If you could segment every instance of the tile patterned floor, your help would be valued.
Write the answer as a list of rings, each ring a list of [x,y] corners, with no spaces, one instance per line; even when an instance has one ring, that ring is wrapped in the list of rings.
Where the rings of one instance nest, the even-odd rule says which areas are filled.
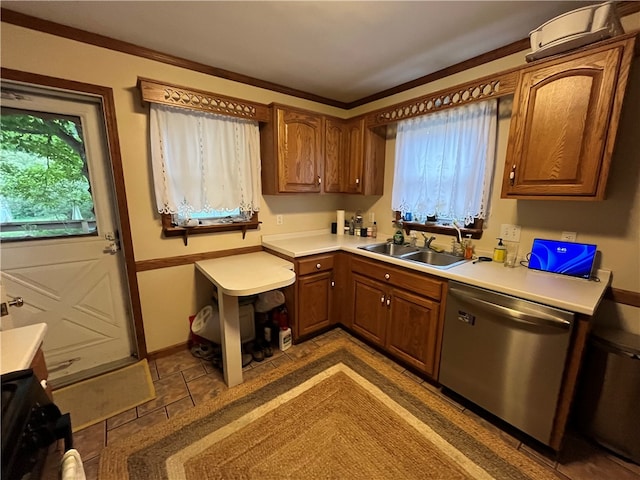
[[[227,388],[223,381],[221,372],[208,362],[195,358],[187,350],[149,362],[158,398],[74,434],[74,443],[83,458],[87,480],[98,479],[98,464],[101,451],[109,443],[144,428],[161,423],[215,396],[223,389]],[[273,356],[260,363],[254,362],[244,369],[245,380],[257,376],[267,369],[277,368],[285,363],[299,360],[319,346],[333,341],[336,337],[345,336],[387,362],[391,366],[446,400],[490,429],[497,431],[507,442],[541,463],[558,472],[561,478],[572,480],[640,480],[640,466],[626,461],[610,453],[593,443],[575,434],[569,434],[563,451],[558,458],[545,452],[541,452],[491,423],[441,392],[439,388],[425,381],[341,329],[337,328],[313,339],[292,347],[283,353],[276,349]],[[45,479],[56,479],[56,460],[60,456],[61,443],[52,448]]]

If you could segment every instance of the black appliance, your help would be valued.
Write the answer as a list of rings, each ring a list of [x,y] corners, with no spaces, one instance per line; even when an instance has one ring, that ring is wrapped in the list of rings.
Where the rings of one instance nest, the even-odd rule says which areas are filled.
[[[1,375],[1,480],[26,480],[39,479],[51,444],[62,438],[64,439],[65,451],[72,448],[72,433],[69,413],[63,415],[55,404],[49,398],[31,368]]]

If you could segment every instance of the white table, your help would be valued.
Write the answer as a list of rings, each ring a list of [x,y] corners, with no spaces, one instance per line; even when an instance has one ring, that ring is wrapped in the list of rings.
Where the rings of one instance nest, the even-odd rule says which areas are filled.
[[[264,252],[257,252],[195,262],[197,269],[201,272],[216,286],[218,293],[218,298],[223,361],[223,369],[225,382],[230,387],[242,383],[242,360],[238,297],[256,294],[283,287],[293,284],[295,280],[294,267],[292,263],[281,258]]]

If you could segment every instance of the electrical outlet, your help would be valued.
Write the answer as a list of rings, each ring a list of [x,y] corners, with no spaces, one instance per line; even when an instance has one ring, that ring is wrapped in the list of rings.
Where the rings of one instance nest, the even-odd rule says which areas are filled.
[[[276,215],[276,224],[278,225],[282,225],[283,223],[283,215]]]
[[[577,233],[575,232],[562,232],[560,240],[561,239],[562,241],[575,242],[577,237]]]
[[[521,227],[517,225],[506,224],[502,224],[500,231],[500,236],[503,240],[507,241],[518,242],[520,241]]]

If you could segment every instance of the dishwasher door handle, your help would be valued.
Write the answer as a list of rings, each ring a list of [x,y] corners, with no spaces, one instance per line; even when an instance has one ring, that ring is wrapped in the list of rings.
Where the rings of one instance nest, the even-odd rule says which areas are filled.
[[[459,291],[454,287],[449,289],[449,294],[465,302],[496,314],[503,318],[533,325],[544,325],[562,329],[570,329],[571,322],[542,312],[533,314],[514,309],[509,307],[491,302],[477,297],[466,291]]]

